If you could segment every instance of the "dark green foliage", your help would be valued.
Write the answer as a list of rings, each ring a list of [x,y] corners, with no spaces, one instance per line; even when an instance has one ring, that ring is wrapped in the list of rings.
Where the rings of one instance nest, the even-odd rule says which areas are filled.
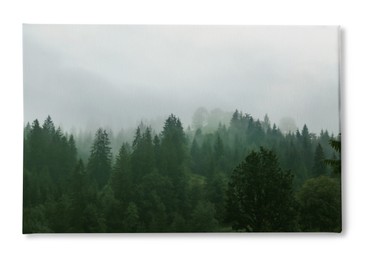
[[[220,121],[230,122],[228,115],[219,110],[208,111],[200,110],[195,117],[194,131],[189,128],[185,131],[178,117],[170,115],[165,122],[163,130],[157,134],[151,128],[142,124],[127,139],[122,132],[116,136],[102,129],[98,129],[93,140],[92,133],[70,135],[54,125],[51,117],[47,117],[42,125],[36,120],[24,128],[23,216],[23,233],[66,232],[76,233],[89,232],[213,232],[229,231],[231,225],[235,231],[340,231],[340,141],[331,139],[327,131],[322,131],[319,137],[310,132],[305,124],[301,132],[283,134],[274,123],[272,127],[267,114],[262,122],[249,115],[235,110],[228,127]],[[326,174],[325,164],[332,168],[331,178],[309,180],[309,178]],[[281,169],[291,170],[293,176]]]
[[[27,124],[24,142],[24,167],[23,204],[23,231],[26,233],[51,232],[66,232],[65,228],[68,224],[70,199],[67,195],[67,182],[76,164],[76,150],[74,141],[72,136],[68,137],[63,133],[59,127],[56,131],[51,118],[48,116],[41,128],[38,119],[34,121],[31,127]]]
[[[89,201],[93,199],[89,194],[89,177],[86,173],[83,162],[80,160],[74,170],[70,178],[68,185],[68,193],[71,199],[70,214],[70,219],[69,228],[70,232],[78,232],[76,233],[84,232],[84,227],[85,225],[83,221],[82,215]]]
[[[232,222],[233,229],[239,230],[259,232],[268,231],[291,231],[295,218],[295,213],[293,207],[292,175],[282,171],[273,152],[261,148],[259,152],[251,152],[246,158],[233,172],[230,179],[228,191],[228,201],[227,208],[228,220]]]
[[[192,213],[190,220],[189,226],[189,230],[193,232],[211,232],[216,231],[217,225],[218,227],[218,222],[215,218],[216,212],[215,213],[215,208],[213,204],[209,202],[200,201],[195,208]]]
[[[342,169],[341,162],[341,135],[339,135],[338,140],[334,139],[329,140],[329,143],[334,150],[338,153],[338,158],[335,154],[332,159],[329,159],[325,160],[325,163],[331,166],[333,171],[332,172],[332,176],[335,177],[340,178],[341,176],[341,167]]]
[[[312,169],[312,177],[318,177],[321,175],[327,175],[327,169],[326,167],[324,153],[321,145],[319,143],[315,151],[313,168]]]
[[[161,161],[161,169],[162,173],[170,176],[177,175],[181,172],[181,168],[183,163],[186,158],[186,147],[185,149],[186,141],[185,136],[182,125],[179,119],[173,115],[170,115],[166,121],[161,135],[161,155],[160,153]]]
[[[327,176],[321,176],[317,178],[310,179],[304,183],[304,185],[297,194],[297,199],[300,206],[300,218],[299,223],[302,231],[319,232],[341,232],[341,201],[340,182]]]
[[[94,142],[92,146],[87,168],[87,171],[91,178],[96,181],[99,188],[103,187],[107,182],[110,176],[111,172],[111,157],[112,157],[109,138],[105,130],[100,128],[96,131]]]
[[[84,228],[83,232],[88,233],[93,233],[104,232],[106,231],[106,227],[105,220],[103,216],[99,211],[98,213],[98,209],[95,204],[89,203],[86,207],[83,212],[81,216],[82,217],[83,227]]]
[[[190,151],[192,163],[191,161],[191,168],[194,173],[199,174],[203,172],[202,169],[202,165],[201,167],[202,161],[201,150],[197,143],[196,138],[194,138],[191,147],[191,151]]]
[[[113,173],[111,177],[111,186],[113,190],[115,196],[118,200],[122,202],[126,202],[126,198],[130,196],[132,184],[130,153],[129,145],[125,143],[121,147],[114,166]]]
[[[138,209],[135,203],[131,202],[132,203],[129,203],[127,208],[124,220],[124,225],[126,233],[127,232],[137,232],[139,229],[140,224],[139,223],[139,216]]]
[[[140,127],[138,127],[133,145],[133,149],[131,157],[131,166],[134,173],[132,177],[136,180],[141,179],[145,175],[149,173],[153,170],[154,166],[154,161],[155,159],[153,141],[152,143],[151,129],[147,127],[144,133],[141,133]]]
[[[311,169],[313,158],[312,154],[313,149],[312,146],[309,132],[307,127],[306,124],[303,127],[301,134],[300,140],[302,144],[302,154],[305,168],[309,173],[311,170]]]
[[[55,232],[49,228],[49,222],[46,216],[45,207],[43,204],[33,207],[28,207],[23,208],[23,232],[24,234],[35,233],[46,233]]]
[[[216,174],[211,178],[207,179],[207,185],[206,187],[207,197],[210,202],[213,203],[215,211],[215,218],[221,222],[219,223],[224,223],[225,219],[225,205],[226,199],[227,181],[224,175],[222,174]]]

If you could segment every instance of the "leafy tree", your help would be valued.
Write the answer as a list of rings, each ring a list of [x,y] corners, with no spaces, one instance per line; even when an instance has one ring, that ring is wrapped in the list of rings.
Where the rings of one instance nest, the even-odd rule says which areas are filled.
[[[294,219],[292,180],[292,175],[288,172],[283,172],[279,165],[275,154],[271,151],[261,148],[259,152],[252,151],[240,165],[236,167],[231,176],[228,189],[228,195],[227,208],[228,220],[232,222],[232,229],[237,230],[261,232],[266,231],[288,231],[292,230]]]
[[[338,181],[327,176],[320,176],[320,177],[307,180],[301,189],[297,194],[297,199],[300,206],[300,217],[299,221],[302,231],[321,232],[341,232],[341,199],[340,186]]]

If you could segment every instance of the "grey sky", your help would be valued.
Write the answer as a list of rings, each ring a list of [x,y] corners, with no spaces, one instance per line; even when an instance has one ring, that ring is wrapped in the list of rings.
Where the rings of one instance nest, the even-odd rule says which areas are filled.
[[[109,126],[115,129],[134,126],[142,119],[152,119],[173,113],[180,117],[185,125],[190,124],[193,113],[199,107],[205,107],[209,110],[217,108],[227,111],[238,109],[262,119],[267,112],[272,122],[279,122],[282,117],[293,117],[300,128],[306,122],[311,132],[318,132],[322,129],[327,129],[331,132],[338,133],[339,124],[338,107],[338,27],[294,27],[204,26],[68,25],[24,25],[24,82],[25,122],[39,118],[42,122],[49,113],[56,123],[67,129],[71,127]]]

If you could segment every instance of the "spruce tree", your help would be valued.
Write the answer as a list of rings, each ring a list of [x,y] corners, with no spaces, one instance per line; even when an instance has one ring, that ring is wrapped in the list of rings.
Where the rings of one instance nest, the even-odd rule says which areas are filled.
[[[185,136],[182,125],[179,118],[171,114],[165,122],[164,127],[162,132],[161,143],[162,170],[163,174],[172,175],[177,175],[180,171],[183,163],[186,157],[186,150],[185,146],[186,142]]]
[[[155,165],[155,161],[154,148],[151,133],[151,129],[148,127],[146,128],[144,133],[141,134],[141,129],[139,126],[136,131],[135,139],[133,142],[133,149],[131,157],[131,165],[133,173],[133,177],[135,181],[139,180],[145,175],[150,173],[154,169]]]
[[[105,130],[99,128],[96,133],[94,141],[92,146],[90,155],[87,167],[87,171],[90,176],[97,184],[99,188],[103,187],[109,179],[111,172],[111,156],[112,158],[110,143],[108,136]]]
[[[325,162],[325,158],[323,150],[321,145],[318,142],[318,144],[315,151],[314,160],[312,171],[312,177],[318,177],[322,175],[326,175],[327,173],[326,165]]]

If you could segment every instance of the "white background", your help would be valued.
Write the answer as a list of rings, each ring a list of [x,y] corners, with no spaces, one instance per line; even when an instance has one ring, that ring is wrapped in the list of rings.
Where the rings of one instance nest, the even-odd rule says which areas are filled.
[[[365,244],[366,219],[365,208],[366,191],[365,150],[365,112],[366,38],[366,10],[361,1],[324,1],[316,0],[296,1],[292,0],[220,1],[193,1],[189,0],[179,1],[146,0],[142,1],[77,1],[73,0],[51,1],[4,1],[0,3],[0,172],[0,259],[117,259],[121,258],[134,259],[197,259],[267,258],[280,259],[345,259],[349,258],[364,259],[366,255]],[[274,25],[341,25],[343,29],[344,58],[342,104],[343,143],[344,227],[342,234],[204,234],[116,235],[21,235],[22,197],[22,141],[23,113],[22,80],[22,23],[82,23],[173,24],[243,24]]]

